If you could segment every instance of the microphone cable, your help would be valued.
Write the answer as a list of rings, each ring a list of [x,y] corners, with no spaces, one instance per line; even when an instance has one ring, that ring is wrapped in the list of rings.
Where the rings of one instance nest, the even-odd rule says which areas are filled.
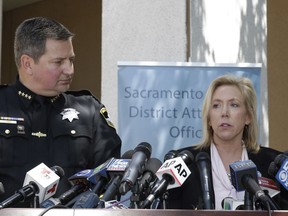
[[[47,208],[42,211],[38,216],[42,216],[48,212],[49,210],[59,208],[63,208],[70,209],[64,205],[60,205],[62,204],[58,205],[54,205]]]

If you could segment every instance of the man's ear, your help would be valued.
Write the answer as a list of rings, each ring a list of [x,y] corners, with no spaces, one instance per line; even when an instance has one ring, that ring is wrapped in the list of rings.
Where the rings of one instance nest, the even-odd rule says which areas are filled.
[[[23,54],[25,55],[22,55],[20,59],[21,63],[21,66],[27,74],[31,75],[32,73],[32,66],[34,61],[33,60],[30,56]]]

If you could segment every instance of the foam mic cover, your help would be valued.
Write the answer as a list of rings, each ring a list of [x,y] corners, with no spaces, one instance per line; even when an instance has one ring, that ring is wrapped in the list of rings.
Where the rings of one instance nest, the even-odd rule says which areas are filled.
[[[178,187],[180,187],[188,177],[191,173],[190,169],[188,167],[192,162],[194,158],[194,157],[190,151],[184,150],[177,155],[179,156],[165,161],[156,173],[156,175],[160,181],[165,175],[165,178],[170,179],[166,189],[170,189]]]
[[[276,156],[274,160],[275,164],[277,167],[281,167],[283,163],[287,158],[288,160],[288,156],[284,154],[280,154]]]
[[[50,168],[54,173],[60,177],[61,180],[65,175],[65,172],[63,168],[59,166],[56,165],[51,167]]]

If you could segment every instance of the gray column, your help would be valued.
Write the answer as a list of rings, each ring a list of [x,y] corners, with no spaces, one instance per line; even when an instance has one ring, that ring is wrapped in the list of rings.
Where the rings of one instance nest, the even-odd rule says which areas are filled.
[[[117,61],[162,61],[173,62],[178,61],[182,62],[187,60],[186,4],[186,0],[103,0],[102,33],[102,91],[101,100],[107,107],[112,121],[117,125]]]

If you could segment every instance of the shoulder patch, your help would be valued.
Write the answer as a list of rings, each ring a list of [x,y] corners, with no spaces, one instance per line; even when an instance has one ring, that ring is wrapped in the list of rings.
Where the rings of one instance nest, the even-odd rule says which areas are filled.
[[[74,91],[70,90],[66,92],[65,93],[77,96],[86,95],[92,95],[92,93],[88,90],[84,90]]]
[[[101,115],[103,116],[107,123],[110,127],[115,128],[114,124],[112,122],[109,117],[109,115],[105,107],[102,107],[100,110]]]
[[[65,92],[67,94],[73,95],[76,96],[81,96],[86,95],[91,96],[97,101],[100,103],[102,102],[97,98],[88,90],[83,89],[85,90],[74,91],[70,90]]]

